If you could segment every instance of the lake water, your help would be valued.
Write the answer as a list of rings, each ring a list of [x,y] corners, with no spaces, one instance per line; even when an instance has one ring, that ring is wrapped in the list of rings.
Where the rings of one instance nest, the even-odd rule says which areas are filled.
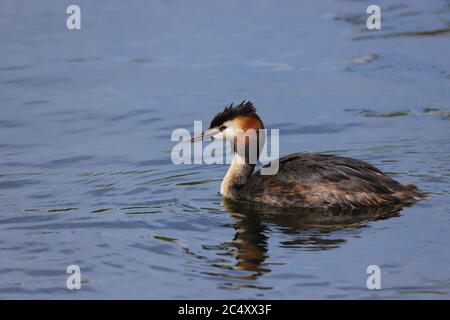
[[[377,1],[382,11],[382,30],[366,30],[366,1],[221,1],[107,1],[33,1],[3,0],[0,4],[0,282],[0,298],[59,298],[66,299],[97,298],[253,299],[345,298],[450,299],[450,1]],[[298,215],[257,213],[222,202],[218,192],[226,165],[174,165],[170,159],[172,131],[177,128],[193,129],[193,120],[208,121],[227,104],[251,98],[268,128],[280,128],[280,154],[302,151],[324,151],[368,161],[402,182],[414,183],[430,195],[426,200],[389,214],[342,217],[343,221],[320,222]],[[66,7],[75,2],[81,6],[82,30],[66,29]],[[66,267],[75,264],[81,268],[82,290],[66,290]],[[378,265],[381,269],[381,290],[367,290],[367,266]]]

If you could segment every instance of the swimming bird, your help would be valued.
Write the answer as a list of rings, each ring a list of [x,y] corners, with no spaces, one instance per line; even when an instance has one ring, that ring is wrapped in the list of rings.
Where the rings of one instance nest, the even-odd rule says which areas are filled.
[[[231,104],[213,118],[208,129],[202,134],[191,139],[190,142],[205,140],[209,138],[223,138],[228,140],[232,143],[234,155],[230,166],[222,182],[219,193],[225,198],[237,201],[250,201],[285,208],[289,207],[300,208],[315,208],[328,209],[376,207],[403,204],[409,204],[421,199],[425,196],[415,185],[400,183],[367,162],[342,156],[320,153],[308,153],[302,152],[290,154],[277,160],[279,166],[278,173],[271,175],[262,175],[260,169],[254,172],[256,164],[249,155],[256,154],[257,159],[261,152],[261,144],[264,145],[264,135],[259,135],[259,131],[263,131],[264,125],[252,102],[243,100],[238,106]],[[255,131],[256,135],[246,134],[251,131]],[[267,164],[263,167],[271,166]]]

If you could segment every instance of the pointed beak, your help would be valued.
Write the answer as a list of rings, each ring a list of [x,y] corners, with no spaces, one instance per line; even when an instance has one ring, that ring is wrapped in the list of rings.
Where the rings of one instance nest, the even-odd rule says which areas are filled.
[[[213,137],[217,134],[220,133],[220,130],[216,129],[209,129],[197,136],[195,136],[191,139],[183,141],[185,143],[192,143],[198,141],[208,140]]]

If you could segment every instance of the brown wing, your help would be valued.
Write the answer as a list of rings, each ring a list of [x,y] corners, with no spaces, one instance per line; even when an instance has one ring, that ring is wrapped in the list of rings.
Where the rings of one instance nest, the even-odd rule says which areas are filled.
[[[420,193],[394,180],[373,166],[366,162],[354,159],[325,154],[309,153],[296,153],[280,158],[279,163],[279,172],[275,175],[261,175],[260,169],[252,175],[242,191],[245,198],[283,206],[320,207],[357,207],[387,205],[416,201]]]

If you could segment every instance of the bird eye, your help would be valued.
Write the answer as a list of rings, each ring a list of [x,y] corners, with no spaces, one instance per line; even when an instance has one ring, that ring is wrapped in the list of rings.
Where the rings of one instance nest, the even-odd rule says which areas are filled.
[[[219,130],[222,131],[226,129],[226,126],[223,126],[219,127]]]

